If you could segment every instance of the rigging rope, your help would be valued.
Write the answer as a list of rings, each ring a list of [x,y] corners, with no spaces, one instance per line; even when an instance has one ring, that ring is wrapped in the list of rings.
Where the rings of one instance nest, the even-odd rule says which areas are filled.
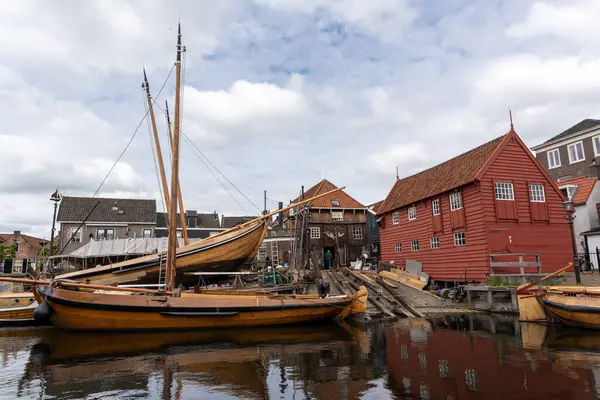
[[[138,131],[142,124],[149,114],[149,109],[144,115],[138,124],[133,133],[129,141],[104,178],[97,189],[94,193],[92,197],[93,198],[97,195],[104,184],[114,169],[129,147],[133,141]],[[175,64],[173,64],[157,95],[153,100],[153,104],[156,105],[156,101],[162,92],[166,85],[173,71]]]

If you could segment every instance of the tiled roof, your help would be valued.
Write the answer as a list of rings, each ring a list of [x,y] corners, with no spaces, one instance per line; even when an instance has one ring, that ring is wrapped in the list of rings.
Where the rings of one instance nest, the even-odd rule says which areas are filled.
[[[568,137],[569,136],[578,132],[586,130],[600,125],[600,120],[596,119],[585,119],[557,135],[546,141],[543,144],[555,141],[556,140]]]
[[[475,180],[479,172],[485,165],[502,142],[506,134],[436,166],[409,177],[397,180],[390,192],[376,213],[381,214],[445,192],[464,185]]]
[[[223,216],[222,218],[222,222],[221,227],[227,229],[232,228],[238,225],[255,219],[259,217],[253,216]]]
[[[562,187],[568,185],[577,185],[577,190],[576,190],[572,200],[577,205],[584,204],[589,197],[595,185],[598,180],[596,177],[591,177],[583,176],[565,180],[561,180],[560,182],[556,182],[559,187]]]
[[[93,211],[86,221],[93,222],[131,222],[156,223],[156,200],[134,199],[106,198],[78,197],[70,197],[64,196],[61,201],[57,219],[58,222],[73,221],[80,222],[84,220],[93,208]],[[94,210],[94,205],[99,201],[98,205]]]
[[[383,203],[384,200],[381,200],[381,201],[374,203],[368,206],[373,212],[377,213],[379,208],[380,208]]]
[[[314,200],[311,204],[311,208],[325,208],[329,209],[333,208],[356,209],[363,209],[367,208],[342,190]],[[324,178],[322,181],[309,189],[304,194],[304,198],[307,199],[339,188]],[[293,201],[298,201],[299,197]]]
[[[33,248],[38,251],[42,249],[43,245],[41,244],[49,241],[47,240],[20,233],[19,236],[22,239],[28,242],[29,245]],[[4,242],[14,235],[14,233],[0,233],[0,242]]]
[[[212,213],[199,213],[194,210],[187,210],[185,214],[189,217],[190,216],[197,216],[197,221],[196,228],[213,228],[217,229],[220,228],[220,223],[218,218],[218,214]],[[167,220],[166,216],[167,214],[163,212],[156,213],[156,218],[157,228],[167,228]],[[180,215],[178,212],[177,217],[177,227],[181,229],[181,222]],[[188,222],[186,220],[186,225]]]

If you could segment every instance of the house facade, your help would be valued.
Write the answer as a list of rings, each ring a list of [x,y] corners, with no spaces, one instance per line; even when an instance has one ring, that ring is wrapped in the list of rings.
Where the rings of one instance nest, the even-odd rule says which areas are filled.
[[[216,212],[210,213],[200,213],[195,210],[186,210],[184,215],[186,223],[186,229],[189,239],[203,239],[216,234],[221,231],[225,230],[221,225],[218,214]],[[156,218],[156,222],[155,237],[168,237],[167,213],[158,212]],[[177,214],[177,237],[182,238],[182,231],[180,214]]]
[[[93,240],[104,240],[147,237],[155,237],[156,217],[156,200],[134,199],[72,197],[64,196],[61,201],[56,221],[60,224],[59,243],[59,250],[65,254],[71,252]]]
[[[7,246],[15,246],[16,250],[14,259],[0,261],[0,273],[11,274],[24,274],[28,272],[30,268],[36,269],[40,259],[42,250],[48,243],[47,240],[23,234],[19,230],[12,233],[6,233],[0,234],[0,245]]]
[[[316,199],[311,204],[309,210],[308,230],[307,234],[309,251],[311,262],[321,267],[325,266],[325,252],[330,251],[333,255],[333,265],[348,266],[363,254],[369,252],[368,240],[367,219],[368,208],[343,191],[338,192]],[[310,198],[337,189],[334,184],[325,179],[304,192],[304,198]]]
[[[572,258],[569,228],[562,205],[563,197],[561,192],[512,128],[507,134],[423,172],[396,181],[377,213],[379,217],[382,260],[404,267],[407,260],[415,260],[422,263],[424,271],[437,281],[485,281],[490,271],[490,254],[540,254],[543,272],[553,271],[565,266]]]
[[[594,119],[586,119],[573,126],[539,145],[532,147],[532,150],[536,152],[536,159],[547,172],[554,181],[561,181],[576,177],[589,175],[598,177],[594,159],[600,156],[600,120]]]

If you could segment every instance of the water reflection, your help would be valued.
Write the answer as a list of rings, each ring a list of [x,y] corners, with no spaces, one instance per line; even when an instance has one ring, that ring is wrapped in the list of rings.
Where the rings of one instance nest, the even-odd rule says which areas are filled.
[[[295,399],[316,398],[329,400],[366,398],[429,399],[507,399],[558,398],[596,399],[600,393],[600,333],[548,328],[540,325],[520,324],[513,318],[493,316],[463,316],[430,321],[414,319],[362,327],[345,324],[228,331],[109,335],[64,333],[53,329],[16,329],[0,331],[0,398],[149,398],[153,399],[228,398],[262,399],[267,398]]]

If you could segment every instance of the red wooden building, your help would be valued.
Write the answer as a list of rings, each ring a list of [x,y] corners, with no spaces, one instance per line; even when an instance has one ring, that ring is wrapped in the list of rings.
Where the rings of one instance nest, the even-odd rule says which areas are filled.
[[[563,195],[512,128],[507,134],[434,167],[396,182],[378,211],[382,260],[404,266],[407,259],[423,262],[423,270],[437,281],[485,281],[490,270],[490,254],[517,253],[540,254],[543,272],[558,270],[569,262],[572,254],[569,229],[562,204]]]

